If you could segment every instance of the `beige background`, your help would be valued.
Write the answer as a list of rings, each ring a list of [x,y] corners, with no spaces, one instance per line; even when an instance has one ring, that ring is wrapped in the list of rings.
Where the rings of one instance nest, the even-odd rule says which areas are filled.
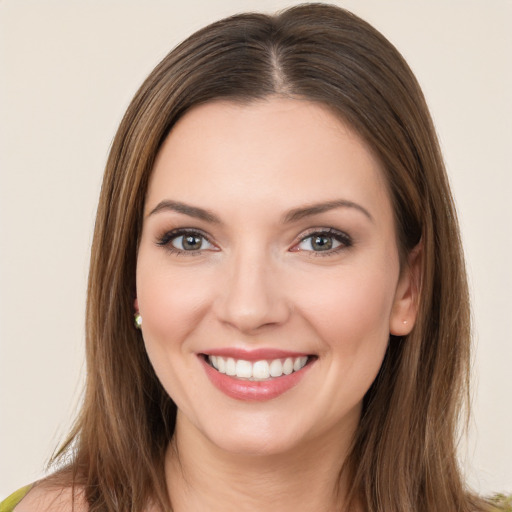
[[[177,42],[209,21],[243,10],[274,10],[299,2],[260,0],[189,0],[185,2],[149,0],[0,0],[0,497],[40,476],[46,459],[66,431],[79,397],[83,374],[83,316],[88,257],[95,207],[104,163],[114,131],[132,95],[147,73]],[[348,8],[374,24],[400,49],[417,74],[427,96],[440,135],[460,213],[474,299],[475,359],[474,418],[468,443],[462,443],[461,456],[467,465],[470,483],[482,492],[512,490],[512,257],[512,2],[508,0],[341,0],[335,3]]]

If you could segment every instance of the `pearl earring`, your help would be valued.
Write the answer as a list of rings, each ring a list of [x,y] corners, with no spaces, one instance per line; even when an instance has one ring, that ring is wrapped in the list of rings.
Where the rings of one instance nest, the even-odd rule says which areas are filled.
[[[140,330],[141,328],[142,322],[142,318],[139,312],[136,312],[134,316],[134,323],[136,328]]]

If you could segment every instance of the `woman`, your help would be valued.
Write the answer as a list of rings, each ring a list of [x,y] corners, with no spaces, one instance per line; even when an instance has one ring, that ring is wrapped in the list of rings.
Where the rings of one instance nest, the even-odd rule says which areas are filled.
[[[121,123],[108,161],[98,211],[91,261],[87,313],[87,386],[83,408],[72,433],[54,462],[64,464],[53,476],[33,487],[15,510],[159,510],[259,510],[268,505],[278,510],[389,511],[494,510],[493,506],[467,492],[456,461],[455,433],[460,409],[466,397],[469,350],[468,294],[456,217],[433,126],[418,83],[398,52],[370,26],[342,9],[318,4],[293,8],[274,17],[252,14],[229,18],[197,32],[164,59],[141,87]]]

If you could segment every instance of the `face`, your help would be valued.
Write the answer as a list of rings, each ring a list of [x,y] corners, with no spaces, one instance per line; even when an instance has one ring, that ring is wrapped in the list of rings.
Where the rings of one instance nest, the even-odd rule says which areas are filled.
[[[410,273],[400,268],[392,206],[380,164],[360,138],[326,108],[304,100],[273,98],[244,105],[218,101],[194,108],[177,123],[161,148],[149,182],[137,266],[137,299],[134,307],[141,313],[144,342],[155,372],[178,408],[178,425],[221,449],[239,453],[281,453],[325,436],[349,436],[359,421],[362,400],[380,368],[390,334],[406,335],[414,320]]]

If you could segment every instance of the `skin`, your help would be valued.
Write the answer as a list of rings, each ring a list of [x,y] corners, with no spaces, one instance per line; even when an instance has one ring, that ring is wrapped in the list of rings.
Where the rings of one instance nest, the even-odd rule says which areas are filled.
[[[176,434],[167,456],[167,477],[175,511],[215,509],[221,502],[223,510],[259,510],[267,504],[277,510],[335,510],[337,477],[360,417],[362,399],[380,368],[390,334],[405,335],[411,330],[417,312],[411,267],[400,269],[392,206],[379,162],[361,139],[326,108],[308,101],[275,97],[245,105],[219,101],[196,107],[178,122],[161,148],[149,183],[137,265],[137,299],[134,305],[143,318],[142,330],[148,355],[162,384],[178,406]],[[275,348],[312,354],[316,358],[299,384],[276,398],[259,402],[236,400],[219,391],[206,376],[199,354],[227,346],[246,349]],[[311,232],[330,228],[349,235],[350,240],[329,238],[334,248],[326,251],[313,250]],[[293,210],[340,199],[352,203],[284,222]],[[175,201],[208,210],[217,220],[197,218],[195,214],[162,207],[164,201]],[[184,251],[181,238],[165,235],[175,229],[190,229],[203,234],[192,250]]]

